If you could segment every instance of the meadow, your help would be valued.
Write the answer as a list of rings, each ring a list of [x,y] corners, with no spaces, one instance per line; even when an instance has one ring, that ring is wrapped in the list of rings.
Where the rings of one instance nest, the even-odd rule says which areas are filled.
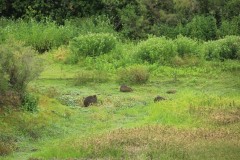
[[[26,91],[38,99],[38,104],[27,104],[19,109],[6,106],[0,107],[0,159],[7,160],[18,159],[37,160],[52,159],[57,160],[66,159],[196,159],[237,160],[240,156],[240,44],[240,36],[228,36],[210,41],[204,41],[190,38],[180,35],[175,38],[158,37],[149,35],[147,39],[139,41],[134,41],[124,38],[113,30],[107,21],[98,22],[98,25],[93,25],[91,20],[87,20],[76,25],[70,22],[63,26],[58,26],[52,22],[44,24],[33,21],[27,23],[23,21],[13,22],[2,18],[1,32],[1,48],[7,48],[9,52],[18,53],[14,44],[20,48],[21,52],[25,52],[24,48],[29,46],[38,53],[37,58],[41,59],[43,68],[39,76],[27,84]],[[88,107],[83,107],[83,99],[90,95],[97,95],[98,103]],[[123,83],[133,88],[132,92],[120,92],[119,88]],[[154,103],[154,98],[158,95],[163,96],[166,100]],[[170,94],[166,92],[173,89],[177,93]],[[40,67],[36,62],[31,67],[36,68]],[[5,53],[4,49],[1,53]]]

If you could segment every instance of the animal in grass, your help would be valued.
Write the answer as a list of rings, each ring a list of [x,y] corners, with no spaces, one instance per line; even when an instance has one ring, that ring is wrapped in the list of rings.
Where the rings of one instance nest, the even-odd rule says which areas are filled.
[[[165,92],[168,94],[175,94],[177,91],[175,89],[171,89]]]
[[[154,102],[160,102],[158,101],[167,100],[165,98],[158,95],[158,96],[154,98]]]
[[[95,95],[91,96],[89,96],[85,98],[83,102],[85,107],[87,107],[93,104],[93,103],[97,103],[97,96]]]
[[[132,92],[133,90],[133,89],[125,85],[121,85],[120,87],[120,91],[123,92]]]

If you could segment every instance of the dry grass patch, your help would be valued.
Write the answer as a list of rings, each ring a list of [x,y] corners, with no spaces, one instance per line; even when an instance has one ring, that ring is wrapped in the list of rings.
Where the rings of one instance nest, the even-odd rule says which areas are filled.
[[[229,111],[223,110],[218,110],[212,113],[210,117],[210,120],[217,124],[221,125],[225,125],[230,124],[239,123],[240,121],[240,108],[232,110]]]
[[[76,141],[72,143],[72,147],[76,149],[80,147],[84,152],[88,152],[83,157],[96,157],[100,158],[104,157],[113,158],[113,157],[128,158],[138,157],[137,159],[148,158],[152,159],[156,158],[171,159],[191,159],[192,155],[196,152],[196,148],[205,145],[206,149],[210,146],[214,146],[216,143],[224,145],[227,144],[231,146],[235,146],[240,147],[240,133],[224,129],[219,129],[215,130],[199,128],[200,129],[181,129],[172,127],[155,125],[153,126],[147,126],[139,128],[125,129],[118,129],[100,136],[92,138],[88,138],[84,140]],[[218,152],[216,149],[213,154],[217,156]]]

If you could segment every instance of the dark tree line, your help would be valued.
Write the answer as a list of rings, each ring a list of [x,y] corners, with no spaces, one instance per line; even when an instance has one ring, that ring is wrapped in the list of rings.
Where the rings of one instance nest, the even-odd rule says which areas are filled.
[[[130,38],[143,38],[147,36],[147,34],[162,35],[166,32],[168,36],[175,35],[179,33],[187,35],[186,31],[179,31],[179,26],[183,25],[184,26],[191,22],[196,16],[209,17],[213,18],[218,29],[221,29],[222,26],[226,21],[237,26],[236,27],[240,28],[240,9],[240,0],[0,0],[0,14],[5,17],[12,18],[26,18],[24,19],[34,18],[39,21],[46,19],[54,20],[60,24],[63,24],[66,19],[88,17],[102,14],[106,15],[111,19],[112,23],[117,31],[121,31]],[[234,34],[240,34],[238,29]],[[223,28],[224,32],[228,29]],[[229,26],[223,26],[227,28]],[[214,39],[215,37],[209,38]],[[222,35],[228,34],[224,33]]]

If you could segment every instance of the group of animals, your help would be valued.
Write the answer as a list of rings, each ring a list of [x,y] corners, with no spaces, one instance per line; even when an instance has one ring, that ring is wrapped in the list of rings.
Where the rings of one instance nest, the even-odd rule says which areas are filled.
[[[85,98],[84,97],[83,103],[85,107],[87,107],[95,103],[97,103],[97,96],[95,95],[91,95],[93,96],[89,96]],[[133,90],[133,89],[125,85],[121,85],[120,87],[120,91],[123,92],[132,92]],[[164,97],[158,96],[154,98],[154,102],[157,102],[162,100],[166,100]],[[165,93],[172,94],[176,93],[176,90],[170,90]]]

